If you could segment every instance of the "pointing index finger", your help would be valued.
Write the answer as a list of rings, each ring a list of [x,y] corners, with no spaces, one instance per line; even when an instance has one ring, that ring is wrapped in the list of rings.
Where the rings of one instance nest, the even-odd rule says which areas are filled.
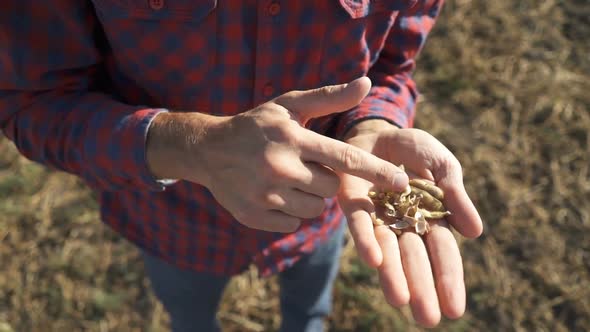
[[[383,186],[395,191],[403,191],[408,185],[408,177],[405,172],[393,164],[355,146],[333,139],[324,136],[309,130],[305,130],[301,140],[302,158],[306,161],[310,161],[317,162],[338,171],[359,177],[378,185]]]

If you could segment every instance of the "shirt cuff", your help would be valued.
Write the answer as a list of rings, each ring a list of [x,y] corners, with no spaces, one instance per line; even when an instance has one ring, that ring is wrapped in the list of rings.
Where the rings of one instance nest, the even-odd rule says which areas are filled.
[[[120,140],[127,148],[130,154],[130,163],[125,172],[129,174],[134,174],[135,176],[129,177],[128,184],[133,187],[155,191],[163,191],[167,187],[177,182],[179,180],[169,179],[156,179],[148,168],[146,153],[146,149],[147,135],[151,124],[157,115],[169,111],[165,109],[141,109],[125,117],[121,122],[119,130],[116,131],[121,134]]]
[[[334,130],[334,137],[338,139],[343,139],[348,131],[357,124],[362,121],[373,119],[382,119],[400,128],[404,128],[411,127],[412,122],[403,110],[394,103],[373,96],[369,96],[357,107],[349,111],[342,114],[339,118]]]
[[[158,112],[154,114],[154,115],[149,122],[145,131],[144,140],[144,150],[146,150],[147,136],[150,127],[153,122],[158,115],[169,112],[167,109],[159,108],[161,109],[153,109]],[[179,181],[178,179],[156,179],[152,174],[152,179],[154,179],[160,186],[165,187],[171,186]],[[145,157],[144,161],[147,168],[147,157]],[[151,173],[148,168],[148,171],[151,175]]]

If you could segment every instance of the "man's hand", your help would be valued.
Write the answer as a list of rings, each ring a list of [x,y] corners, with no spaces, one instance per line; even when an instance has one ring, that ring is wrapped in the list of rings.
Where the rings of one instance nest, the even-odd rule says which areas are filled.
[[[398,237],[386,226],[374,227],[369,213],[375,209],[367,194],[371,188],[384,189],[379,182],[369,181],[343,173],[339,201],[347,217],[349,226],[359,254],[368,265],[378,268],[380,281],[386,300],[393,306],[397,307],[410,303],[414,317],[419,324],[430,327],[437,325],[442,313],[452,319],[461,317],[465,309],[465,291],[462,262],[458,247],[446,220],[441,221],[422,237],[412,232],[406,232]],[[451,225],[466,237],[478,237],[482,231],[482,223],[477,211],[465,191],[460,164],[450,151],[428,133],[415,129],[400,129],[382,120],[367,120],[353,128],[346,141],[396,165],[403,164],[411,177],[427,179],[436,183],[445,193],[444,205],[453,213],[447,218]]]
[[[306,91],[293,91],[280,96],[247,112],[231,117],[217,117],[196,113],[175,113],[161,114],[156,118],[148,136],[147,156],[149,167],[156,176],[183,179],[204,185],[210,190],[218,202],[224,207],[241,223],[249,227],[268,231],[291,232],[298,228],[301,218],[312,218],[320,215],[325,207],[324,198],[336,196],[341,181],[335,171],[354,175],[376,183],[380,183],[391,190],[401,190],[408,184],[407,175],[391,163],[380,159],[361,149],[307,130],[303,126],[309,119],[347,110],[357,105],[366,95],[371,87],[368,78],[360,78],[348,84],[324,87]]]

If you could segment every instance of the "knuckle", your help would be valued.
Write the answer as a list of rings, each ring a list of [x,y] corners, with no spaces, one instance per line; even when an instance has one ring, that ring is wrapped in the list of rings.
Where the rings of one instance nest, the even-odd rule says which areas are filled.
[[[342,152],[341,159],[346,169],[353,170],[361,169],[363,166],[363,157],[360,152],[353,145],[348,145]]]
[[[283,121],[278,128],[285,142],[291,144],[289,145],[294,145],[300,135],[300,127],[296,122],[292,121]]]
[[[290,145],[294,145],[297,135],[297,131],[294,127],[293,122],[288,120],[284,118],[280,118],[275,120],[265,134],[270,141]]]
[[[273,103],[276,105],[280,105],[282,107],[287,107],[292,106],[297,103],[301,96],[302,92],[302,91],[297,90],[294,90],[287,92],[274,99]]]
[[[388,164],[384,163],[382,163],[377,167],[376,174],[376,179],[381,183],[388,183],[392,181],[392,175],[394,174],[392,170]]]
[[[265,168],[265,174],[268,178],[269,183],[278,184],[283,183],[292,177],[291,173],[288,168],[286,164],[279,161],[272,161],[267,164]]]
[[[318,94],[322,96],[323,97],[327,97],[331,96],[334,93],[335,87],[330,85],[329,86],[325,86],[317,89]]]
[[[281,107],[273,100],[272,100],[261,104],[254,108],[253,110],[260,114],[264,114],[265,115],[270,113],[268,112],[272,112]]]
[[[279,98],[282,99],[292,100],[298,98],[301,93],[301,91],[297,90],[291,90],[281,95]]]
[[[284,199],[278,194],[276,192],[272,191],[265,191],[261,196],[261,202],[264,206],[271,207],[280,207],[284,205],[285,203]]]
[[[285,155],[274,148],[266,148],[263,154],[263,165],[262,170],[267,177],[268,181],[275,181],[290,176],[290,172],[285,161]]]
[[[316,198],[318,199],[314,199],[302,210],[305,211],[305,218],[314,218],[319,216],[323,213],[325,206],[325,201],[320,198]]]

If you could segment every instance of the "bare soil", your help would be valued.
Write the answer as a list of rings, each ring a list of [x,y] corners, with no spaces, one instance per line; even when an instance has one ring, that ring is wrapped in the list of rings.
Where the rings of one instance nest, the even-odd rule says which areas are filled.
[[[438,331],[590,331],[590,233],[590,153],[590,2],[585,0],[493,1],[449,0],[420,60],[416,74],[422,94],[416,126],[434,134],[458,156],[464,167],[466,185],[484,220],[484,235],[475,241],[458,238],[461,244],[468,292],[467,314],[458,321],[443,321]],[[11,143],[0,137],[0,331],[166,331],[168,318],[149,288],[137,250],[100,223],[94,194],[75,177],[45,169],[20,157]],[[359,262],[351,240],[345,250],[335,295],[334,312],[328,323],[329,331],[417,331],[408,308],[397,310],[388,307],[379,289],[376,273]],[[253,269],[234,279],[226,291],[219,316],[226,331],[275,331],[279,323],[276,280],[260,280]]]

